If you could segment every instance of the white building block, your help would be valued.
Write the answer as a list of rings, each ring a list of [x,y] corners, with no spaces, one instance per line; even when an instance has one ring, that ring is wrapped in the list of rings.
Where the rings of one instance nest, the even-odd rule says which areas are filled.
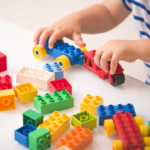
[[[61,147],[55,150],[72,150],[70,149],[65,146],[64,146],[62,147]]]

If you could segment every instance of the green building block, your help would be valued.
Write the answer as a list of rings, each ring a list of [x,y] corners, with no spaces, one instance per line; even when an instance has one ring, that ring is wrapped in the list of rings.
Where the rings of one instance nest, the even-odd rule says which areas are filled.
[[[40,124],[43,123],[43,119],[44,119],[43,115],[38,113],[35,111],[31,109],[27,110],[27,111],[23,113],[23,125],[24,125],[28,123],[36,127]]]
[[[29,150],[44,150],[50,147],[51,146],[50,141],[51,137],[50,135],[50,131],[43,127],[40,128],[30,133],[29,134]]]
[[[150,137],[150,120],[148,123],[149,135]]]
[[[56,91],[54,92],[50,94],[51,93],[47,93],[43,96],[38,95],[38,96],[34,98],[34,106],[37,111],[42,114],[46,114],[51,113],[55,111],[58,111],[66,109],[73,107],[74,107],[74,99],[72,95],[65,89],[62,90],[58,92],[59,91]]]
[[[82,111],[84,112],[81,112],[72,116],[71,115],[71,120],[72,124],[74,127],[79,126],[83,127],[84,128],[90,128],[88,129],[92,130],[97,127],[97,118],[87,111]]]

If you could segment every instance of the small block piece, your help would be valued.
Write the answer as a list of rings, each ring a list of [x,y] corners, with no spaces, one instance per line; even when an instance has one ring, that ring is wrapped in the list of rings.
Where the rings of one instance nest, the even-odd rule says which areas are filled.
[[[93,131],[92,131],[87,128],[83,128],[79,126],[77,126],[72,130],[60,140],[56,143],[56,148],[61,148],[59,147],[65,146],[72,150],[82,150],[86,148],[93,140]],[[64,150],[63,148],[62,150]]]
[[[0,53],[0,73],[6,71],[7,69],[7,56],[1,52]]]
[[[84,128],[90,128],[88,129],[92,130],[97,127],[97,118],[87,111],[82,111],[84,112],[81,112],[72,116],[71,115],[71,120],[72,124],[74,127],[79,126],[83,127]]]
[[[0,111],[4,111],[9,110],[16,109],[16,102],[15,93],[13,89],[6,89],[8,90],[4,90],[0,91]]]
[[[148,123],[149,135],[150,137],[150,120]]]
[[[54,91],[61,91],[62,89],[66,89],[72,96],[72,87],[68,81],[64,78],[62,79],[51,81],[49,83],[49,90],[52,94]]]
[[[56,73],[55,74],[55,80],[62,79],[64,78],[64,72],[60,65],[56,62],[52,63],[54,64],[48,64],[48,63],[43,66],[43,70],[50,72]]]
[[[25,124],[24,126],[16,130],[15,131],[15,140],[17,141],[21,144],[27,147],[29,147],[28,140],[28,134],[34,131],[35,129],[36,131],[36,127],[33,126],[29,124]]]
[[[38,129],[34,131],[29,134],[29,150],[44,150],[48,148],[50,148],[51,144],[50,141],[51,137],[50,135],[50,131],[42,127],[43,128]]]
[[[115,106],[114,105],[104,106],[102,105],[98,107],[97,108],[99,119],[99,123],[100,127],[102,125],[103,127],[104,123],[104,120],[108,119],[112,119],[114,114],[118,113],[120,109],[121,110],[124,112],[122,113],[129,112],[131,113],[133,117],[136,116],[136,113],[133,105],[129,103],[130,104],[125,105],[119,104]]]
[[[40,128],[43,127],[49,130],[51,135],[51,143],[52,143],[60,137],[70,126],[70,117],[65,114],[62,114],[57,111],[54,111],[49,117],[48,119],[44,121],[45,122],[41,124],[36,128]]]
[[[101,105],[103,105],[103,98],[102,98],[99,96],[93,96],[89,94],[88,93],[82,102],[81,102],[80,106],[80,110],[81,112],[87,110],[88,111],[93,115],[97,116],[97,107]]]
[[[16,96],[20,102],[24,104],[29,101],[33,102],[32,101],[34,100],[34,96],[35,98],[38,94],[38,92],[36,88],[30,83],[24,83],[26,84],[22,84],[14,87],[14,88],[16,95]]]
[[[47,90],[48,88],[49,81],[51,81],[55,80],[55,74],[53,72],[49,72],[40,70],[34,69],[27,67],[23,67],[16,75],[16,82],[22,84],[30,82],[34,87],[42,89]]]
[[[46,114],[51,113],[54,111],[57,111],[66,109],[74,107],[74,100],[73,96],[66,90],[64,89],[60,91],[61,92],[56,91],[53,93],[52,94],[48,93],[47,93],[43,96],[38,95],[38,96],[34,98],[34,106],[37,111],[42,114]]]
[[[68,148],[69,147],[63,146],[55,150],[72,150]]]
[[[4,75],[6,76],[0,76],[0,92],[1,90],[12,89],[13,88],[12,83],[12,77],[8,75]]]

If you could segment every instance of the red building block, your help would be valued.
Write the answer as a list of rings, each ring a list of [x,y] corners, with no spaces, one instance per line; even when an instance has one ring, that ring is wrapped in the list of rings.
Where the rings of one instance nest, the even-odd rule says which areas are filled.
[[[0,53],[0,72],[6,71],[7,69],[7,56],[1,52]]]
[[[49,90],[52,94],[54,91],[61,91],[62,89],[66,89],[71,95],[72,93],[72,87],[68,81],[64,78],[62,79],[51,81],[49,83]]]
[[[13,88],[12,83],[12,77],[8,75],[4,75],[6,76],[0,76],[0,92],[1,90],[12,89]]]

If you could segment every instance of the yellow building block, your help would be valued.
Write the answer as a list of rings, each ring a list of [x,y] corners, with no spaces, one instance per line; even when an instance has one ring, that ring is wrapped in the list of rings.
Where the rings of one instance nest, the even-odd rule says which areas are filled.
[[[50,130],[51,138],[51,143],[52,143],[66,131],[70,126],[70,117],[65,114],[62,114],[57,111],[55,111],[49,116],[50,117],[41,124],[36,128],[44,127],[49,130]]]
[[[16,96],[20,102],[24,104],[29,101],[33,101],[34,97],[37,97],[38,93],[37,89],[30,83],[24,83],[26,84],[22,84],[14,87],[14,88],[16,95]]]
[[[80,105],[80,110],[81,112],[86,110],[90,112],[92,114],[96,116],[97,116],[97,107],[101,105],[103,105],[103,98],[102,98],[99,96],[93,96],[89,94],[87,94],[85,98],[83,100]]]
[[[16,109],[16,102],[15,93],[13,89],[7,89],[9,90],[4,90],[0,91],[0,111],[4,111],[9,110]]]

